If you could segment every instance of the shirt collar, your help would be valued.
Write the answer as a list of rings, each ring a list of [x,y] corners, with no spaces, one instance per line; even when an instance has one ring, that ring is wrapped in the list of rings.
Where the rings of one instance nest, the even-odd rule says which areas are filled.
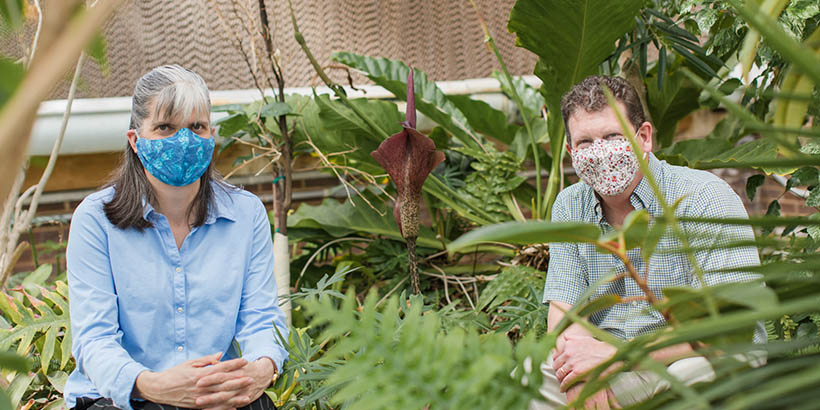
[[[230,190],[235,188],[231,186],[223,186],[215,182],[211,182],[213,193],[213,206],[206,219],[204,224],[211,224],[220,218],[224,218],[234,222],[237,220],[232,210],[231,203],[232,201],[228,192]],[[142,198],[143,214],[144,219],[149,220],[149,216],[155,212],[154,208],[147,198]]]
[[[645,175],[630,195],[630,202],[635,209],[647,209],[652,215],[655,212],[658,204],[652,189]],[[663,168],[661,162],[650,151],[647,155],[649,169],[656,181],[660,181],[662,176]],[[605,223],[599,196],[593,189],[593,196],[595,217],[599,224]]]

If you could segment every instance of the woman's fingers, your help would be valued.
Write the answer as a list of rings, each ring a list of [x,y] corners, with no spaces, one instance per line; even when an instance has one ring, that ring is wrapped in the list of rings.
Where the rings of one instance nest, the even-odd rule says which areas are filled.
[[[197,387],[209,391],[229,391],[242,389],[252,384],[253,379],[242,374],[238,373],[222,373],[209,376],[200,380],[197,384]]]
[[[203,367],[214,364],[218,363],[223,353],[219,352],[217,353],[190,360],[186,362],[193,367]]]
[[[244,392],[228,391],[221,391],[199,397],[196,401],[196,408],[218,407],[231,407],[236,408],[245,406],[250,403],[250,399]]]

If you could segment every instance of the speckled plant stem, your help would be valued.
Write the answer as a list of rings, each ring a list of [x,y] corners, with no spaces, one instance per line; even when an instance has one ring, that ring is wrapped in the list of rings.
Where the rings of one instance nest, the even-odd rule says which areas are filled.
[[[416,250],[416,237],[410,237],[406,238],[406,242],[408,251],[409,261],[409,273],[412,289],[414,294],[420,294],[419,282],[418,265]]]

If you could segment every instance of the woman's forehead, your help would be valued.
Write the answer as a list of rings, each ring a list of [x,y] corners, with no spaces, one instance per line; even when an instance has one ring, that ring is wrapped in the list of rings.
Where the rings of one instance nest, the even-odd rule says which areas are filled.
[[[198,107],[193,106],[189,107],[180,107],[176,106],[172,103],[164,104],[151,104],[151,113],[148,117],[155,123],[187,124],[195,122],[208,123],[210,118],[210,113],[207,107],[202,106]]]

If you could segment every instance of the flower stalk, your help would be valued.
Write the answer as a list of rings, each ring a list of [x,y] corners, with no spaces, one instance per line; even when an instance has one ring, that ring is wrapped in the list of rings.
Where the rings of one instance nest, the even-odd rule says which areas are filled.
[[[398,193],[394,209],[394,215],[402,235],[406,242],[409,256],[409,274],[414,294],[419,294],[418,258],[416,252],[416,241],[419,231],[419,215],[422,187],[430,172],[445,159],[444,153],[436,151],[434,142],[430,138],[416,131],[416,117],[413,72],[412,66],[408,75],[406,116],[401,131],[382,142],[376,151],[370,154],[387,172],[396,186]]]

